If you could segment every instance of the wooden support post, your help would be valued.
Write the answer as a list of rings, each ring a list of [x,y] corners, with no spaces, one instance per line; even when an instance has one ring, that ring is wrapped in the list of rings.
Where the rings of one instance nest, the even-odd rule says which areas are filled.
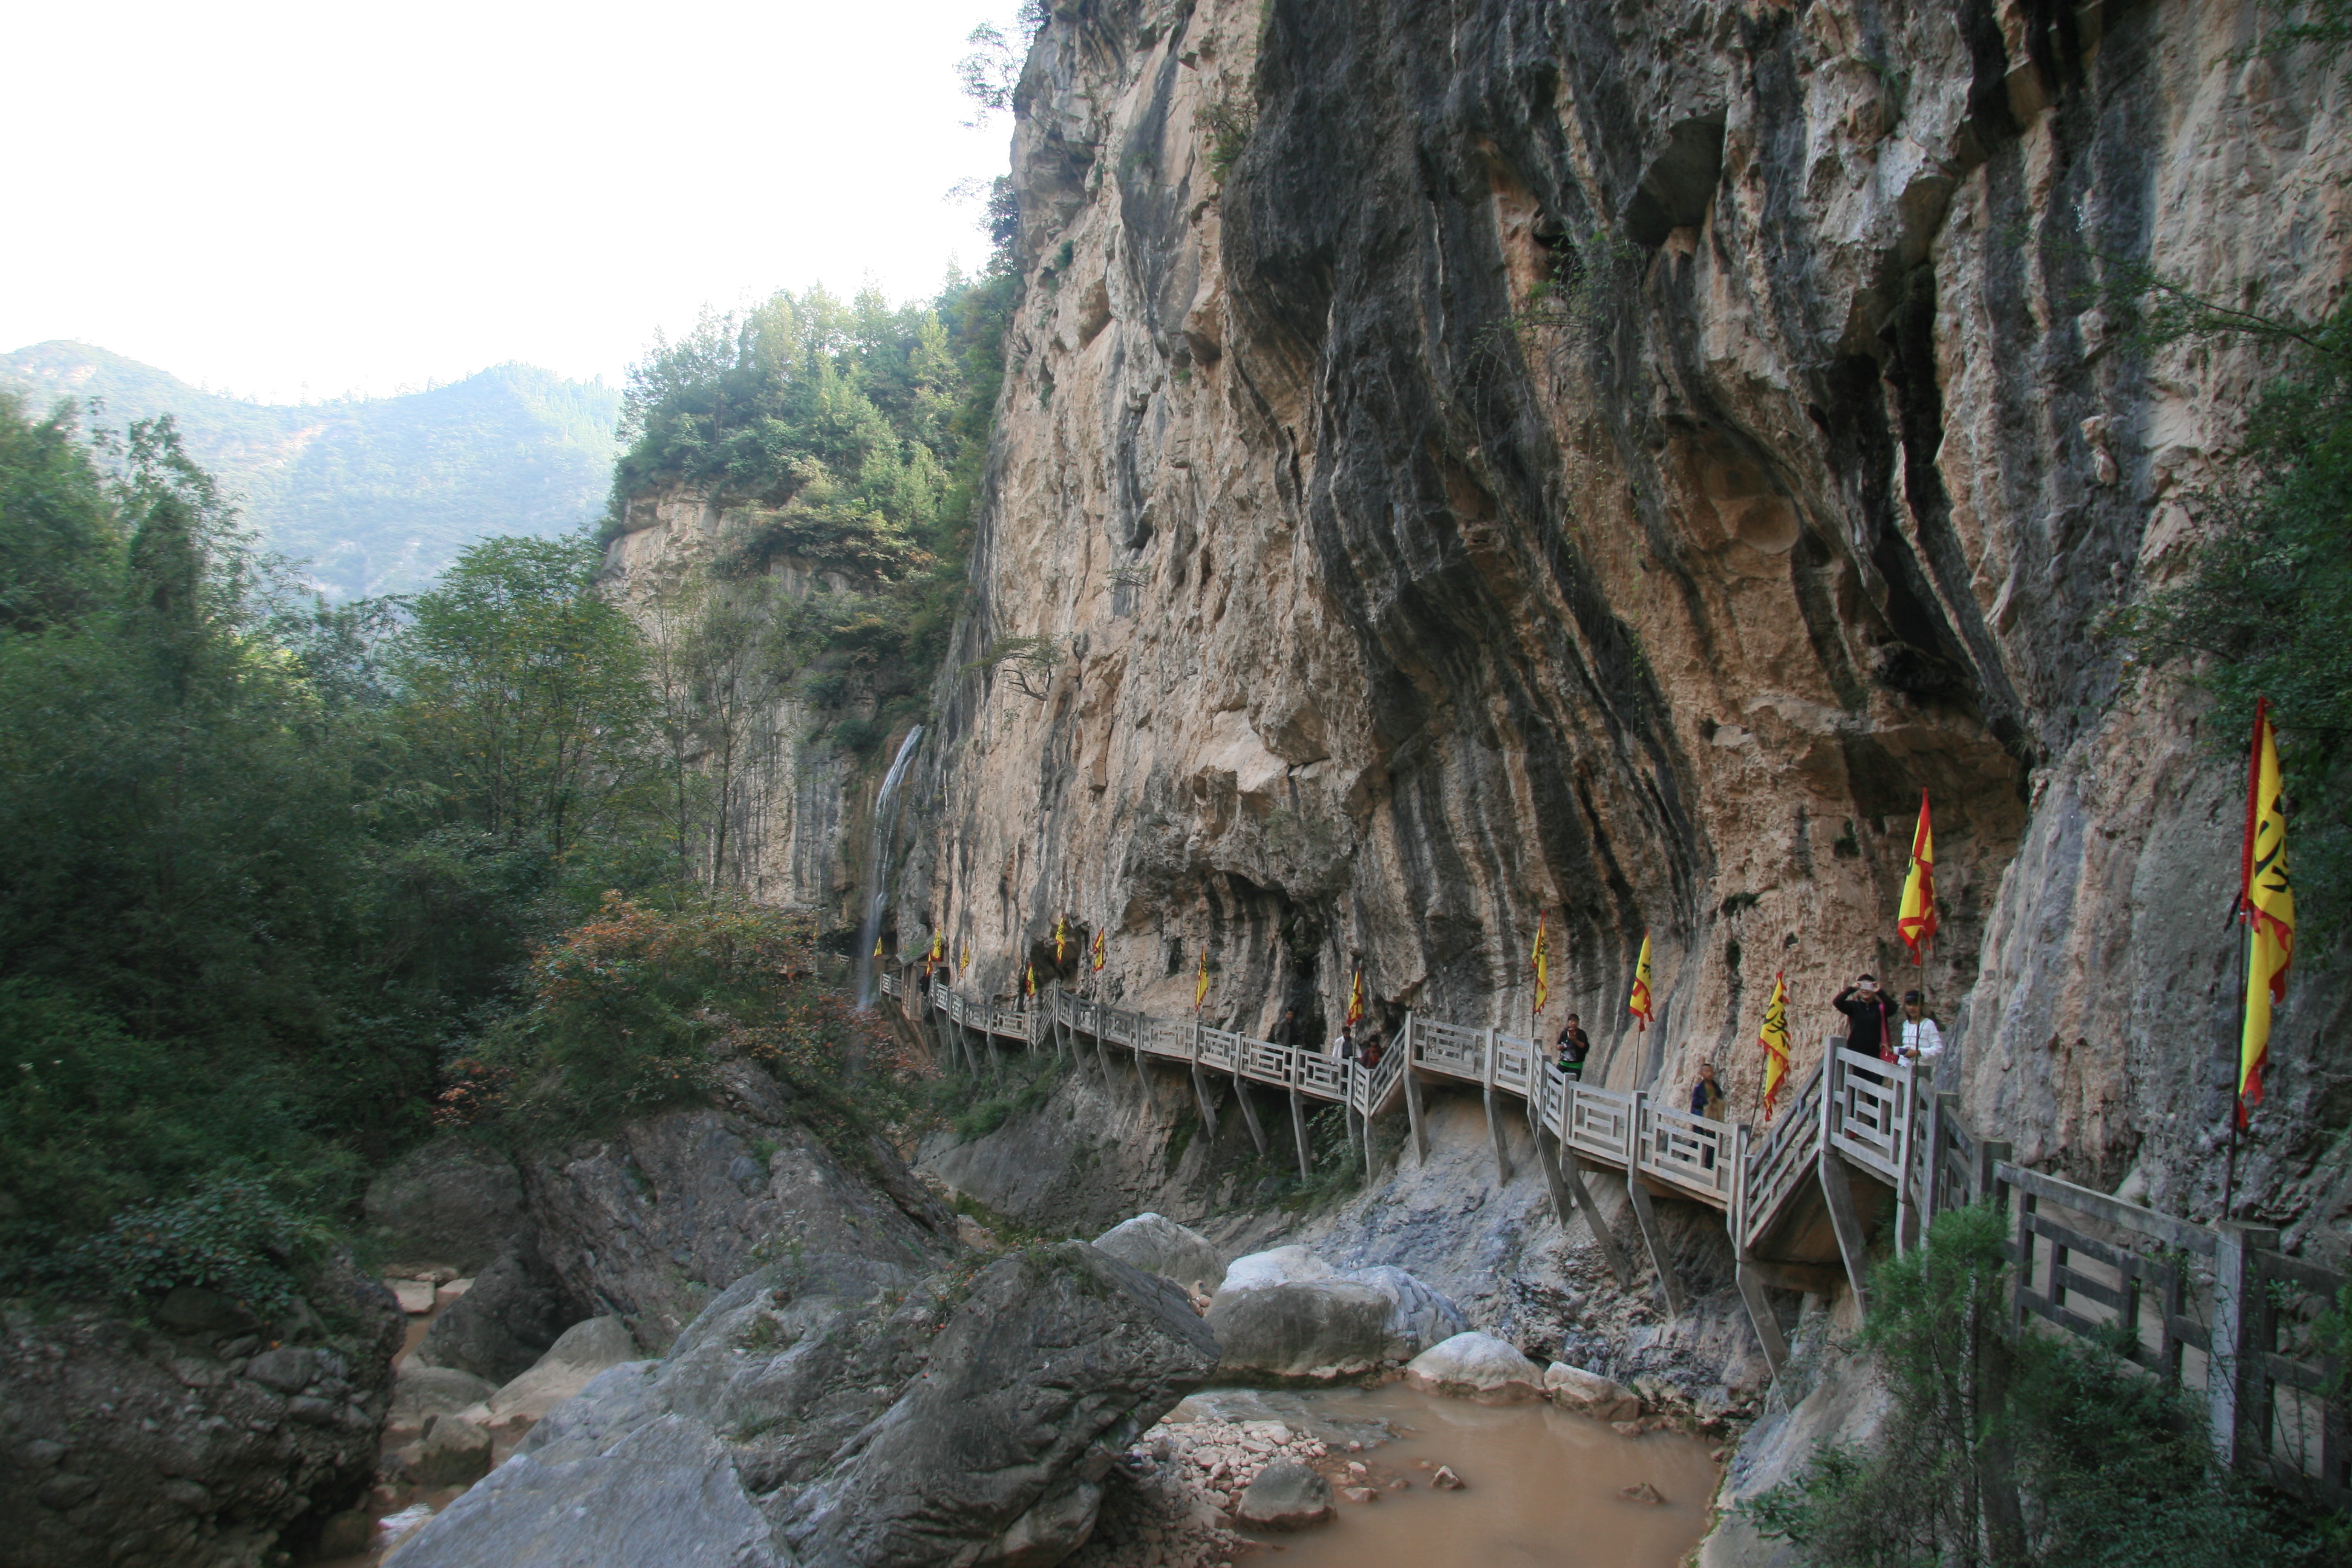
[[[1486,1117],[1498,1172],[1498,1185],[1508,1185],[1513,1174],[1504,1122],[1498,1114],[1496,1098],[1496,1030],[1489,1028],[1484,1032],[1482,1076]]]
[[[1203,1124],[1209,1138],[1213,1142],[1218,1135],[1218,1121],[1211,1089],[1197,1062],[1191,1065],[1191,1074]]]
[[[1260,1157],[1265,1157],[1268,1152],[1268,1142],[1248,1091],[1248,1085],[1236,1068],[1233,1077],[1233,1089],[1255,1148]]]
[[[1580,1211],[1612,1275],[1623,1289],[1633,1287],[1632,1268],[1596,1205],[1572,1156],[1539,1132],[1537,1141],[1538,1157],[1552,1197],[1556,1213],[1564,1228],[1571,1223],[1576,1212]]]
[[[1894,1132],[1894,1159],[1896,1173],[1896,1207],[1893,1251],[1901,1257],[1916,1242],[1910,1234],[1917,1217],[1917,1200],[1912,1189],[1911,1172],[1916,1116],[1916,1068],[1914,1062],[1906,1058],[1898,1063],[1894,1078],[1897,1105],[1897,1119]]]
[[[2264,1457],[2264,1436],[2271,1419],[2263,1357],[2271,1348],[2270,1305],[2252,1254],[2276,1248],[2279,1232],[2272,1228],[2226,1221],[2217,1226],[2210,1360],[2207,1379],[2208,1417],[2215,1458],[2226,1467],[2259,1468]]]
[[[1425,1166],[1428,1157],[1428,1138],[1420,1082],[1412,1058],[1414,1022],[1412,1014],[1408,1013],[1405,1034],[1405,1058],[1401,1068],[1408,1110],[1411,1137],[1415,1148],[1418,1164]]]
[[[1785,1339],[1765,1291],[1765,1285],[1749,1262],[1743,1258],[1736,1264],[1735,1278],[1752,1327],[1756,1332],[1771,1374],[1777,1378],[1789,1354]]]
[[[1926,1134],[1927,1149],[1925,1184],[1921,1196],[1919,1222],[1921,1240],[1940,1210],[1945,1157],[1944,1142],[1946,1126],[1957,1117],[1958,1096],[1948,1091],[1932,1093]]]
[[[1680,1318],[1685,1308],[1685,1300],[1677,1273],[1674,1268],[1649,1192],[1637,1172],[1627,1172],[1627,1190],[1635,1219],[1658,1278],[1670,1317]]]
[[[1135,1070],[1146,1101],[1156,1113],[1158,1108],[1156,1093],[1148,1074],[1145,1063],[1145,1053],[1140,1041],[1140,1026],[1139,1026],[1137,1042],[1133,1047]]]
[[[1311,1179],[1311,1152],[1301,1096],[1294,1083],[1289,1089],[1290,1109],[1300,1178],[1303,1183]]]
[[[1860,1215],[1853,1194],[1850,1167],[1826,1145],[1819,1152],[1817,1173],[1847,1277],[1859,1312],[1867,1313],[1866,1279],[1868,1266],[1865,1237]]]

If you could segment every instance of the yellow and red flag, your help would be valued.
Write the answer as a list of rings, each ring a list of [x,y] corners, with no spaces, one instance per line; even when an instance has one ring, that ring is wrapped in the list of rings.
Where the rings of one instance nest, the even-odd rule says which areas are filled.
[[[1898,913],[1898,933],[1916,959],[1919,957],[1921,943],[1934,935],[1937,929],[1934,873],[1935,854],[1927,792],[1923,787],[1921,806]]]
[[[1066,946],[1066,915],[1057,917],[1054,933],[1055,962],[1057,967],[1064,963]]]
[[[1037,994],[1037,989],[1034,961],[1030,961],[1026,966],[1024,987],[1024,995],[1033,1001]]]
[[[1548,937],[1545,915],[1539,911],[1538,925],[1533,946],[1532,962],[1534,979],[1534,1009],[1539,1015],[1548,1005],[1549,994],[1548,965]]]
[[[876,960],[881,960],[884,956],[884,941],[877,933],[877,938],[871,956]]]
[[[1634,980],[1628,1010],[1641,1020],[1641,1029],[1644,1032],[1654,1018],[1654,1004],[1651,984],[1651,942],[1649,934],[1645,931],[1637,962]]]
[[[968,981],[972,963],[972,954],[968,940],[962,944],[961,956],[961,960],[960,967],[961,977]]]
[[[1765,1018],[1757,1039],[1766,1054],[1762,1105],[1765,1124],[1769,1124],[1775,1103],[1788,1072],[1790,1039],[1787,1016],[1787,994],[1783,973],[1776,973],[1775,988],[1768,1003]]]
[[[1362,1020],[1365,1012],[1362,975],[1360,966],[1354,971],[1345,1016],[1345,1026],[1351,1029]]]
[[[945,954],[943,931],[935,929],[934,940],[929,951],[926,961],[926,978],[928,982],[932,971],[943,963]]]
[[[1095,934],[1092,945],[1092,970],[1098,974],[1105,966],[1106,959],[1106,948],[1105,932],[1098,929]]]
[[[2283,780],[2266,699],[2258,700],[2252,741],[2239,917],[2251,931],[2236,1112],[2242,1126],[2247,1106],[2261,1102],[2273,1008],[2284,999],[2287,974],[2294,958],[2295,911],[2285,848],[2285,819]]]
[[[1197,1013],[1202,1005],[1209,988],[1209,977],[1207,964],[1207,944],[1204,940],[1202,949],[1200,963],[1196,981],[1194,1008]]]

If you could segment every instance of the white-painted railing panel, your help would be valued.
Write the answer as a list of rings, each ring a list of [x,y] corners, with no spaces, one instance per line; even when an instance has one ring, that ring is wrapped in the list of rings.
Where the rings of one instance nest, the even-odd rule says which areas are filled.
[[[1412,1026],[1413,1059],[1415,1066],[1451,1076],[1484,1081],[1485,1032],[1416,1017]]]
[[[1493,1037],[1494,1065],[1493,1083],[1496,1087],[1526,1097],[1530,1091],[1539,1049],[1534,1041],[1496,1034]]]
[[[1900,1130],[1903,1093],[1895,1067],[1874,1058],[1841,1047],[1833,1058],[1832,1080],[1834,1096],[1830,1136],[1838,1151],[1893,1183],[1899,1175]]]
[[[1731,1142],[1726,1123],[1653,1106],[1644,1108],[1640,1164],[1642,1171],[1702,1195],[1727,1203],[1735,1175],[1731,1161]]]
[[[1633,1136],[1633,1096],[1575,1085],[1568,1110],[1568,1135],[1564,1142],[1577,1152],[1608,1163],[1620,1170],[1625,1170]]]

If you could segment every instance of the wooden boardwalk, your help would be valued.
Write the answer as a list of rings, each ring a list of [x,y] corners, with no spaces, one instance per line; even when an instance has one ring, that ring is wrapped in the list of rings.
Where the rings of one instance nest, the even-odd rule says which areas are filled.
[[[2219,1454],[2252,1472],[2329,1507],[2352,1506],[2352,1436],[2334,1362],[2309,1326],[2351,1280],[2277,1252],[2277,1231],[2242,1224],[2202,1226],[2159,1214],[2011,1163],[2008,1144],[1977,1139],[1927,1070],[1853,1052],[1832,1037],[1813,1073],[1791,1087],[1784,1113],[1760,1138],[1750,1128],[1692,1116],[1645,1093],[1587,1087],[1547,1065],[1536,1041],[1411,1016],[1373,1068],[1185,1020],[1157,1018],[1051,990],[1032,1008],[968,999],[936,981],[928,989],[885,975],[882,989],[940,1027],[942,1044],[968,1055],[992,1040],[1095,1056],[1109,1077],[1113,1052],[1130,1060],[1141,1094],[1158,1103],[1151,1066],[1183,1069],[1213,1138],[1224,1079],[1262,1154],[1270,1145],[1245,1083],[1285,1094],[1302,1179],[1313,1164],[1306,1121],[1309,1106],[1340,1105],[1370,1164],[1372,1122],[1403,1106],[1418,1157],[1428,1157],[1423,1091],[1453,1085],[1481,1092],[1499,1182],[1514,1178],[1507,1120],[1522,1120],[1562,1224],[1580,1211],[1620,1283],[1631,1289],[1635,1275],[1584,1183],[1595,1172],[1623,1179],[1636,1226],[1671,1313],[1686,1305],[1654,1208],[1659,1198],[1696,1204],[1720,1215],[1734,1249],[1736,1283],[1774,1374],[1789,1353],[1769,1289],[1825,1293],[1843,1283],[1864,1308],[1873,1258],[1918,1246],[1926,1223],[1943,1208],[1990,1202],[2011,1222],[2017,1317],[2093,1340],[2127,1336],[2132,1360],[2202,1398]]]

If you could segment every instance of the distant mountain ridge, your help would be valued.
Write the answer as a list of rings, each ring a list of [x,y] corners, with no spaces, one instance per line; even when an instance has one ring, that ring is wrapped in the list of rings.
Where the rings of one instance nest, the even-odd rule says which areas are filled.
[[[37,406],[67,395],[103,403],[98,422],[113,427],[165,412],[174,416],[191,454],[241,499],[245,518],[270,549],[307,562],[309,575],[337,597],[413,591],[425,584],[470,541],[495,533],[557,534],[601,512],[611,485],[621,393],[600,383],[579,383],[520,363],[496,366],[448,385],[392,397],[288,405],[253,403],[201,390],[162,370],[91,345],[52,340],[0,357],[0,386],[27,391]]]

